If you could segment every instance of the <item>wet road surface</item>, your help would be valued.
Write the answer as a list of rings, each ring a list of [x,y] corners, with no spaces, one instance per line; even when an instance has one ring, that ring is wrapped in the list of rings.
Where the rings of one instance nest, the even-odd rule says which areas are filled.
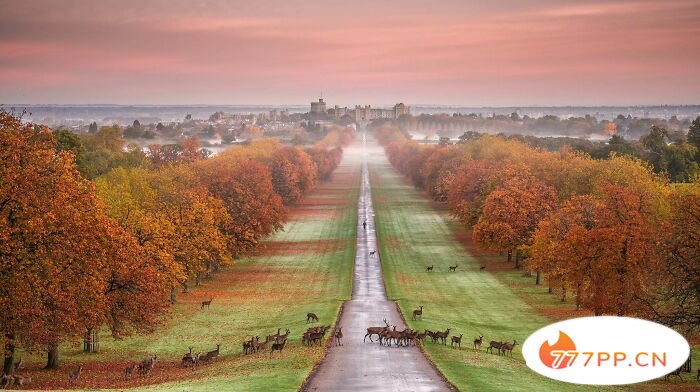
[[[374,142],[362,149],[362,180],[358,210],[358,228],[352,300],[346,302],[338,326],[342,327],[343,335],[343,346],[338,347],[332,346],[326,357],[305,387],[306,391],[450,391],[448,385],[437,371],[427,360],[417,347],[393,347],[380,346],[374,337],[375,343],[363,342],[367,326],[384,326],[383,318],[402,331],[405,327],[394,302],[387,299],[381,269],[379,252],[371,256],[370,251],[377,250],[374,219],[367,161],[367,153],[384,154]],[[368,223],[365,229],[363,222]]]

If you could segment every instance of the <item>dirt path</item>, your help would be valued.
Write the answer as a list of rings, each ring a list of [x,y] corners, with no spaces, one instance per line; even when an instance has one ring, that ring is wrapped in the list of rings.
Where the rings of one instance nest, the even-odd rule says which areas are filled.
[[[305,387],[305,391],[447,391],[451,389],[439,373],[427,360],[418,348],[380,346],[376,341],[372,343],[363,341],[367,326],[384,326],[383,319],[396,326],[397,330],[403,330],[405,326],[394,302],[387,299],[383,280],[379,254],[370,256],[369,252],[377,249],[371,193],[367,163],[368,153],[383,153],[378,149],[366,149],[358,149],[362,154],[362,184],[358,206],[358,230],[352,300],[346,302],[338,326],[342,327],[344,345],[340,347],[331,347],[326,357]],[[367,224],[366,230],[362,225],[365,220]],[[364,145],[364,136],[359,138]]]

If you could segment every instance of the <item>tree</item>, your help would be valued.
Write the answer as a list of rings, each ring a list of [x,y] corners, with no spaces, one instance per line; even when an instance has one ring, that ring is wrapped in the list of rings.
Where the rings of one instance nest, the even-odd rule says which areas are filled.
[[[688,130],[687,139],[688,143],[692,145],[697,148],[700,148],[700,116],[698,116],[692,123]]]
[[[284,204],[292,204],[301,198],[301,196],[311,190],[315,184],[317,172],[316,166],[310,156],[297,147],[282,147],[274,153],[270,161],[269,166],[273,184],[275,190],[282,198]]]
[[[202,182],[213,196],[221,200],[230,217],[229,221],[224,225],[223,230],[227,237],[229,250],[233,256],[237,257],[255,248],[262,237],[281,229],[286,218],[286,211],[283,206],[281,197],[275,192],[272,182],[272,177],[266,164],[232,154],[222,154],[214,158],[198,162],[195,166],[195,170],[200,176]]]
[[[93,134],[97,132],[98,130],[98,126],[96,122],[92,122],[89,126],[89,130],[88,128],[89,133]]]
[[[516,267],[519,267],[519,258],[517,253],[520,249],[528,247],[532,242],[532,237],[538,224],[557,207],[557,198],[555,190],[526,172],[508,179],[503,185],[492,192],[486,197],[481,215],[473,230],[473,237],[476,243],[487,249],[499,251],[508,250],[508,261],[511,261],[512,252],[516,250]]]
[[[688,336],[696,336],[700,331],[700,262],[700,192],[700,185],[696,183],[689,186],[676,188],[670,196],[670,214],[663,222],[658,233],[660,244],[658,251],[660,263],[658,268],[648,268],[643,285],[645,289],[638,298],[641,303],[639,311],[645,317],[668,326],[679,329]]]
[[[12,363],[16,343],[20,343],[28,350],[48,350],[47,368],[55,368],[58,364],[58,345],[62,340],[81,337],[85,329],[108,325],[115,334],[126,333],[133,328],[153,326],[165,308],[158,274],[150,265],[133,239],[114,222],[103,214],[100,200],[95,196],[92,184],[79,175],[70,152],[56,150],[56,141],[47,127],[23,124],[17,118],[0,111],[0,326],[6,349],[5,372]],[[143,305],[145,311],[130,313],[119,310]]]

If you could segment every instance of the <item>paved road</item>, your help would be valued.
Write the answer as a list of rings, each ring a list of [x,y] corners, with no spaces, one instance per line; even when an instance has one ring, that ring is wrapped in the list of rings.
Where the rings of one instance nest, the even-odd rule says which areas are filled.
[[[394,302],[387,300],[378,253],[374,256],[369,256],[369,251],[377,249],[371,193],[367,163],[367,153],[384,154],[375,144],[371,143],[372,148],[365,147],[362,151],[362,181],[360,197],[358,205],[358,225],[357,248],[352,299],[346,302],[339,323],[344,334],[343,347],[332,347],[306,387],[305,391],[450,391],[448,385],[427,360],[417,347],[382,347],[377,343],[363,342],[367,326],[383,326],[383,318],[400,330],[405,328]],[[363,229],[362,222],[367,221],[367,228]]]

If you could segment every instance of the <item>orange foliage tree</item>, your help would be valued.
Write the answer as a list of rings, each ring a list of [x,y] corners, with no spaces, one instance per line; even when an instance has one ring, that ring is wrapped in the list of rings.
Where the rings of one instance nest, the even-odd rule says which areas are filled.
[[[272,178],[273,186],[275,190],[281,197],[285,204],[292,204],[298,200],[301,196],[311,190],[315,184],[317,173],[316,165],[308,154],[296,147],[282,147],[274,153],[270,160],[269,167]]]
[[[0,111],[0,326],[5,347],[4,371],[9,372],[16,344],[20,343],[27,349],[48,350],[47,368],[55,368],[58,364],[58,346],[61,341],[82,336],[85,330],[107,325],[115,335],[153,328],[167,304],[161,277],[133,238],[121,229],[117,223],[103,214],[101,202],[95,195],[92,184],[80,176],[71,153],[54,151],[55,141],[47,127],[21,123],[19,119]]]

